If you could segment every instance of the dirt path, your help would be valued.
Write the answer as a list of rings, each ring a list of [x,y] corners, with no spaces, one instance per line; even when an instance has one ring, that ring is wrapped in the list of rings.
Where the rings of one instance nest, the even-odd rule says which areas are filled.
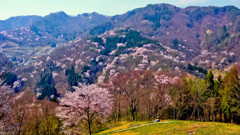
[[[111,132],[112,133],[116,133],[125,131],[137,128],[146,126],[150,125],[159,124],[167,124],[172,122],[173,121],[169,121],[165,122],[156,122],[145,124],[143,124],[141,125],[128,128],[115,131]]]

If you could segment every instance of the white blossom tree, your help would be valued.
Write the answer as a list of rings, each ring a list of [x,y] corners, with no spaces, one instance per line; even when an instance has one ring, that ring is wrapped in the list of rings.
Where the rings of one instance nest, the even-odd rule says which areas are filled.
[[[11,108],[10,107],[10,98],[13,94],[13,91],[10,87],[6,86],[0,86],[0,119],[1,119],[10,112]]]
[[[81,85],[78,87],[74,87],[75,91],[73,92],[67,92],[64,97],[60,100],[60,107],[57,108],[58,113],[57,114],[58,117],[64,121],[63,127],[65,127],[72,124],[77,124],[80,122],[86,123],[87,128],[88,126],[88,131],[90,135],[92,134],[93,127],[93,121],[98,118],[100,118],[106,116],[111,113],[112,103],[112,99],[107,89],[98,87],[95,83],[91,85]]]
[[[6,129],[7,116],[11,111],[10,100],[11,96],[13,96],[13,89],[9,88],[11,87],[5,86],[0,86],[0,128],[2,128]]]

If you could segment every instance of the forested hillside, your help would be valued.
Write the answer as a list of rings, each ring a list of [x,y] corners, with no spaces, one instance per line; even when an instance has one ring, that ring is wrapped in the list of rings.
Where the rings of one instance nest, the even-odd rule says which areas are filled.
[[[21,27],[17,27],[16,29],[11,29],[0,32],[0,50],[6,55],[12,59],[15,63],[20,65],[27,64],[32,61],[43,55],[47,54],[52,51],[53,48],[66,45],[68,42],[76,38],[86,37],[84,33],[95,26],[109,19],[108,17],[95,13],[90,13],[80,14],[76,16],[70,16],[65,13],[61,11],[62,12],[52,13],[39,19],[32,20],[32,22]],[[20,23],[15,22],[18,24]]]
[[[240,124],[240,61],[239,57],[240,33],[240,10],[234,6],[216,7],[193,7],[179,8],[175,6],[166,4],[151,4],[146,7],[135,9],[124,14],[109,17],[95,13],[86,13],[75,16],[70,16],[63,12],[52,13],[44,17],[32,21],[25,19],[28,23],[23,26],[19,22],[17,26],[5,27],[5,31],[0,32],[0,134],[32,134],[88,134],[101,133],[101,131],[115,127],[125,121],[132,123],[144,123],[148,121],[157,121],[166,119],[199,121],[204,122],[222,122]],[[239,130],[233,129],[229,134],[235,133]],[[182,125],[178,120],[176,124]]]

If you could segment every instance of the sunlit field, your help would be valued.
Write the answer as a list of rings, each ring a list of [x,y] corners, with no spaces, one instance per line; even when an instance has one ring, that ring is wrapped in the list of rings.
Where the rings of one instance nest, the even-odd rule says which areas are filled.
[[[214,122],[206,122],[188,121],[170,120],[167,120],[163,121],[159,122],[161,123],[145,122],[121,122],[117,124],[114,127],[101,132],[97,133],[97,135],[126,135],[154,134],[154,135],[158,134],[165,135],[184,135],[188,134],[205,135],[239,135],[240,133],[240,125],[231,124]],[[140,125],[145,125],[143,124],[150,124],[148,125],[142,126]],[[135,128],[132,127],[137,127]]]

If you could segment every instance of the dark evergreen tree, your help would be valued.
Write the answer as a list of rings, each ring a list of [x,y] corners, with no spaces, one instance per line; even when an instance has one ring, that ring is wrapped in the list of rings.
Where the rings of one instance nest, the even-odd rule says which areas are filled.
[[[37,88],[39,89],[38,92],[42,94],[39,96],[38,97],[39,100],[43,100],[46,96],[49,100],[56,100],[57,95],[57,91],[55,87],[55,83],[52,76],[52,72],[48,70],[44,70],[42,73],[41,71],[40,80],[37,84]]]
[[[223,82],[221,75],[220,74],[214,84],[214,97],[218,97],[219,95],[219,90],[221,89]]]
[[[210,70],[207,75],[205,81],[208,86],[208,89],[205,94],[206,94],[206,96],[210,97],[214,97],[214,76],[212,70]]]
[[[65,76],[66,75],[69,86],[72,86],[70,87],[74,86],[78,86],[78,83],[81,79],[80,75],[78,75],[75,71],[74,66],[71,66],[71,68],[66,70],[65,72]],[[72,91],[73,91],[72,87],[71,90]]]

